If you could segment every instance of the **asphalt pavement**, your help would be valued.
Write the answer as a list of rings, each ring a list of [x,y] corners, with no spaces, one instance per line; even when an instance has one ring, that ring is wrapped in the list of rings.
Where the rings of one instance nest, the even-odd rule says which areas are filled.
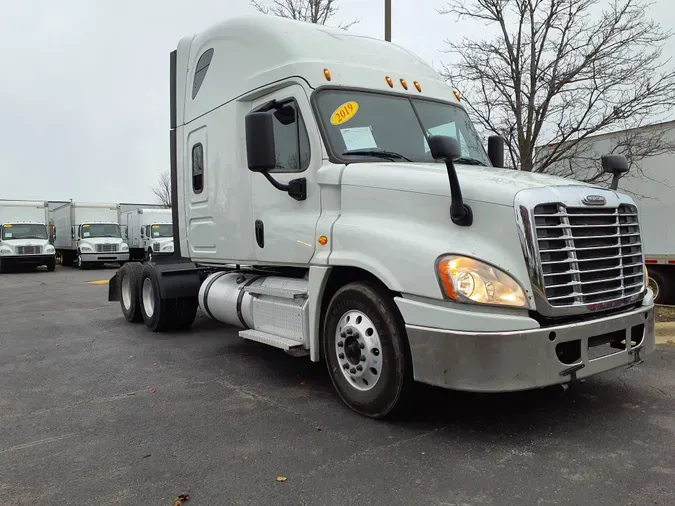
[[[191,494],[184,506],[257,505],[674,505],[675,496],[675,345],[662,345],[641,364],[602,375],[564,392],[554,389],[507,395],[477,395],[420,387],[417,406],[403,421],[381,422],[360,417],[344,406],[334,392],[324,366],[237,337],[236,331],[199,316],[190,332],[158,334],[124,320],[118,303],[107,303],[107,285],[89,283],[110,278],[115,269],[81,271],[58,266],[56,272],[37,272],[0,275],[0,499],[7,505],[115,505],[172,506],[178,494]]]

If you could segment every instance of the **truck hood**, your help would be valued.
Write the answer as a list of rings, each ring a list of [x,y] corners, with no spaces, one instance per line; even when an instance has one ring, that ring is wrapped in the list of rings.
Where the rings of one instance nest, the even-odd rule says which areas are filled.
[[[50,242],[46,239],[13,239],[9,238],[11,239],[6,239],[2,240],[2,244],[14,247],[25,246],[39,246],[46,247]]]
[[[445,165],[441,163],[419,164],[395,163],[353,163],[346,166],[342,176],[342,185],[360,186],[450,197],[450,188]],[[464,199],[508,206],[513,206],[515,196],[520,190],[543,187],[570,186],[592,187],[592,185],[574,180],[553,176],[506,169],[499,169],[488,167],[456,165],[456,168]]]

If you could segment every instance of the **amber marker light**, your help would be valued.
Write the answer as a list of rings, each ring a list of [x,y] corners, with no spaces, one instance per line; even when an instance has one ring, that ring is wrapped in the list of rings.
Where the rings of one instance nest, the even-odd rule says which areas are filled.
[[[401,84],[405,90],[408,90],[408,86],[406,80],[401,78],[400,81]]]
[[[456,90],[453,91],[455,98],[456,98],[458,102],[459,101],[461,100],[461,96],[459,92]]]
[[[386,76],[385,79],[387,83],[388,83],[391,88],[393,88],[393,81],[391,77],[390,76]]]
[[[324,69],[323,73],[327,81],[331,81],[332,78],[331,75],[330,71],[328,69]]]
[[[318,243],[323,246],[324,246],[327,244],[328,240],[327,236],[323,235],[318,238]]]
[[[414,81],[413,83],[415,87],[418,91],[419,92],[423,91],[422,90],[421,84],[417,81]]]

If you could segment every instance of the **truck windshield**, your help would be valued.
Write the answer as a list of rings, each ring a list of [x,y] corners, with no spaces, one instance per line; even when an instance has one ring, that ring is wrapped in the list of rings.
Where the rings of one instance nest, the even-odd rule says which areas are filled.
[[[82,238],[119,238],[121,237],[119,224],[82,224]]]
[[[2,240],[21,239],[40,239],[47,240],[48,238],[46,226],[42,224],[5,224],[2,228]]]
[[[173,236],[173,228],[171,224],[153,224],[151,227],[151,238],[169,238]]]
[[[463,154],[457,162],[476,165],[491,166],[480,139],[464,109],[458,105],[412,97],[399,96],[373,92],[327,89],[317,93],[316,112],[327,134],[328,141],[335,156],[343,162],[362,162],[376,158],[397,162],[404,161],[434,163],[427,141],[429,135],[445,135],[458,139]]]

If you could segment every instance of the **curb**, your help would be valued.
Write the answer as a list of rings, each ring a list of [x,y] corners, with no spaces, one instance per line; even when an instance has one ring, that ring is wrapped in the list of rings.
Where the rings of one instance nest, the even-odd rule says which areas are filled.
[[[675,322],[656,322],[655,327],[656,340],[656,344],[670,344],[673,342],[675,342]],[[668,343],[669,340],[671,343]]]

